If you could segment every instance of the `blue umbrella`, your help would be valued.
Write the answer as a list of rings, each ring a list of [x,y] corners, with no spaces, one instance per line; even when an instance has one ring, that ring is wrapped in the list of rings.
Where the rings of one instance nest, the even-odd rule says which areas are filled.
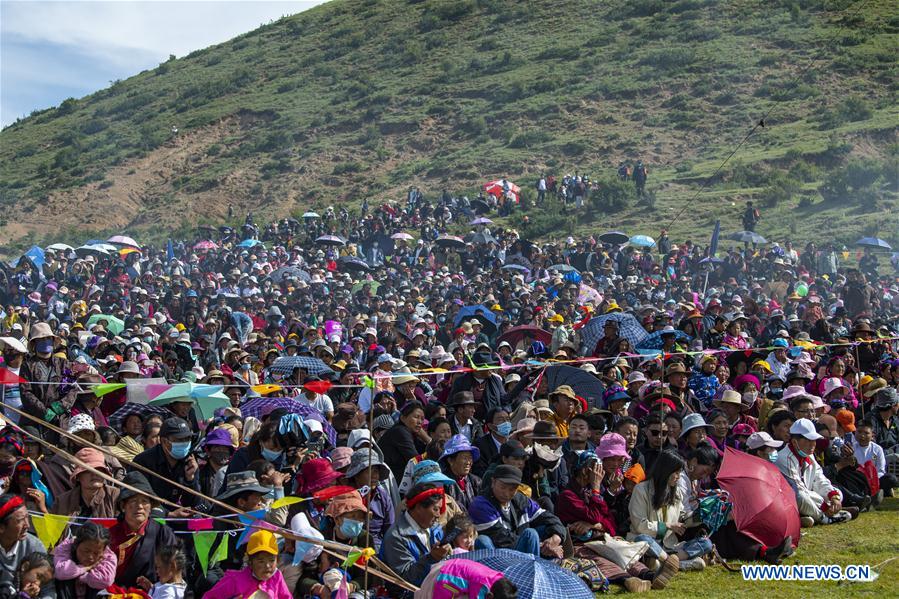
[[[644,235],[635,235],[630,238],[629,243],[634,246],[651,248],[656,245],[655,240],[651,237]]]
[[[560,273],[579,272],[576,268],[572,266],[567,264],[559,263],[560,264],[555,264],[549,267],[549,270],[554,270]]]
[[[484,328],[484,333],[490,334],[496,330],[496,317],[488,308],[483,305],[472,305],[468,306],[463,306],[456,315],[453,326],[458,327],[463,320],[469,320],[474,317],[481,322]]]
[[[529,273],[530,269],[520,264],[506,264],[501,267],[501,269],[506,270],[515,270],[520,271],[524,273]]]
[[[636,345],[636,349],[641,350],[662,350],[662,335],[674,333],[677,342],[690,343],[693,338],[682,331],[676,329],[673,331],[655,331],[644,338],[641,342]]]
[[[593,599],[593,593],[577,575],[556,565],[552,562],[532,555],[508,549],[476,550],[451,556],[447,559],[464,559],[471,560],[503,573],[505,577],[518,588],[518,599]]]
[[[582,330],[582,339],[588,353],[592,351],[596,344],[603,336],[603,328],[606,321],[611,320],[616,320],[619,324],[619,335],[623,338],[628,340],[633,347],[637,346],[648,334],[638,320],[632,315],[628,313],[617,312],[599,316],[590,320]]]
[[[260,240],[252,239],[245,239],[238,244],[238,247],[251,248],[261,244]]]
[[[867,247],[883,249],[888,250],[892,249],[890,245],[885,241],[881,239],[877,238],[870,237],[866,237],[858,240],[855,245]]]

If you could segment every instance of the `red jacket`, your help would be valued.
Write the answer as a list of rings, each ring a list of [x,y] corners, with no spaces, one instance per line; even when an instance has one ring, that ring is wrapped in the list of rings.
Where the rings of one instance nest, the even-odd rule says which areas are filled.
[[[569,524],[579,521],[587,522],[592,524],[601,523],[605,531],[614,537],[615,533],[614,518],[600,493],[594,493],[590,490],[581,488],[573,480],[568,488],[564,490],[556,504],[556,514],[563,524]]]

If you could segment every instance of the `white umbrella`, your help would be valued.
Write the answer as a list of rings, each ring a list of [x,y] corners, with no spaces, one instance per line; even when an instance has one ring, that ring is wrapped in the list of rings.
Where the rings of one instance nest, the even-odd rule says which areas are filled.
[[[70,246],[63,243],[55,243],[47,246],[46,250],[69,252],[74,250],[74,248]]]
[[[392,239],[397,240],[403,240],[410,241],[414,239],[414,237],[413,236],[409,234],[404,232],[399,232],[401,233],[396,233],[391,236]]]
[[[140,249],[141,246],[132,238],[127,236],[117,235],[110,238],[106,241],[111,244],[128,246]]]
[[[79,247],[74,250],[78,256],[83,257],[93,254],[100,255],[108,256],[108,251],[99,245],[85,245]]]

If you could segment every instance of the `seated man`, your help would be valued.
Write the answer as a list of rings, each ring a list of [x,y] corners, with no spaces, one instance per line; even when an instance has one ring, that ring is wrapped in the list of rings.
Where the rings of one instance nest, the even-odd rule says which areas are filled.
[[[550,558],[562,558],[562,543],[566,535],[566,529],[555,515],[546,511],[519,491],[522,480],[522,470],[506,464],[497,466],[493,474],[490,487],[483,489],[480,495],[473,500],[469,512],[479,535],[475,543],[478,549],[507,548],[538,556],[543,555]]]
[[[844,522],[858,515],[857,508],[842,509],[842,495],[825,476],[821,468],[814,459],[815,441],[822,438],[816,431],[813,423],[806,418],[799,418],[790,428],[790,443],[779,452],[776,465],[795,489],[802,527],[810,527],[816,524],[826,524]]]

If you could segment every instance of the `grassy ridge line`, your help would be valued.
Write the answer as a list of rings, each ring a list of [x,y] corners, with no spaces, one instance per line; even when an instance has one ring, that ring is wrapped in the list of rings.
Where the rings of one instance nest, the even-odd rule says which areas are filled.
[[[541,169],[599,172],[613,168],[619,159],[641,156],[651,164],[653,180],[662,183],[707,172],[751,121],[775,102],[786,123],[773,123],[769,146],[752,148],[745,161],[768,160],[838,133],[884,128],[895,113],[895,66],[889,59],[899,22],[885,0],[872,1],[859,19],[843,28],[836,53],[818,61],[811,80],[787,87],[797,64],[805,64],[807,53],[843,27],[838,11],[851,2],[718,2],[711,0],[604,2],[402,1],[338,0],[261,28],[230,41],[163,64],[88,97],[36,115],[0,132],[0,205],[38,207],[47,195],[115,183],[106,178],[114,165],[125,165],[166,147],[174,124],[184,133],[200,132],[223,119],[235,119],[241,126],[228,137],[192,149],[190,167],[147,189],[125,228],[152,234],[155,222],[165,231],[181,225],[169,215],[195,211],[189,207],[233,198],[239,209],[272,210],[280,214],[331,200],[357,204],[362,196],[392,197],[409,183],[470,189],[480,181],[505,174],[525,180]],[[846,92],[863,96],[872,118],[821,129],[816,119]],[[233,173],[243,173],[235,185],[221,187]]]

